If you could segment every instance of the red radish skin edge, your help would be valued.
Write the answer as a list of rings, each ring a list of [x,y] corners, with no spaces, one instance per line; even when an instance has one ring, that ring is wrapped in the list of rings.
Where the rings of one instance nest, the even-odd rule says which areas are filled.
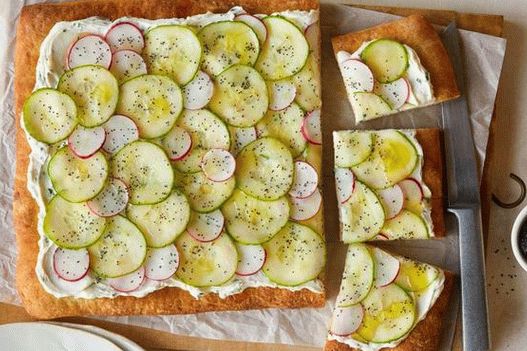
[[[137,287],[133,289],[129,290],[122,290],[115,287],[110,283],[109,285],[116,291],[124,293],[129,293],[135,291],[140,287],[141,287],[147,278],[146,279],[146,274],[145,269],[146,268],[142,267],[143,273],[143,277],[141,281]]]
[[[110,48],[110,63],[106,69],[109,69],[110,66],[112,61],[113,53],[110,46],[106,41],[105,37],[102,36],[97,34],[89,33],[83,33],[77,37],[75,41],[74,40],[67,50],[66,61],[66,68],[68,69],[72,69],[69,65],[69,60],[71,52],[71,51],[76,43],[81,39],[88,36],[94,36],[98,37],[106,43]]]
[[[264,39],[264,43],[267,39],[268,37],[268,32],[267,27],[266,27],[264,22],[261,19],[246,12],[242,13],[241,13],[235,17],[235,21],[238,17],[248,16],[252,17],[259,21],[266,29],[266,34]]]
[[[236,275],[246,277],[246,276],[250,276],[255,274],[259,272],[262,268],[266,261],[267,257],[267,252],[264,247],[264,258],[260,267],[255,271],[251,273],[247,273],[243,274],[236,272],[235,273]]]
[[[141,55],[135,51],[128,49],[123,49],[121,50],[117,50],[114,52],[112,52],[112,59],[109,67],[108,70],[112,70],[111,69],[113,66],[114,61],[113,60],[113,54],[120,52],[126,52],[133,53],[139,55]]]
[[[350,58],[343,61],[342,61],[341,65],[342,65],[346,64],[344,63],[351,60],[356,61],[360,63],[365,66],[368,70],[372,78],[373,82],[375,82],[375,79],[373,73],[369,67],[361,60],[357,58]],[[366,92],[372,92],[373,90],[373,86],[372,89],[371,89]]]
[[[350,334],[338,334],[331,331],[331,334],[338,336],[344,337],[349,336],[355,332],[360,328],[362,322],[360,323],[359,323],[357,328],[349,333]],[[362,312],[362,321],[364,318],[364,308],[362,304],[360,304],[360,305]]]
[[[190,139],[190,143],[188,148],[185,153],[178,157],[174,158],[170,158],[171,161],[179,161],[186,157],[190,152],[192,149],[193,144],[192,139]]]
[[[348,198],[341,201],[340,204],[344,204],[348,202],[351,198],[352,197],[355,190],[356,184],[356,179],[354,173],[350,171],[353,177],[352,188],[350,194],[350,196]]]
[[[319,204],[317,211],[312,215],[310,217],[303,219],[299,219],[291,217],[292,220],[300,222],[309,220],[316,216],[320,211],[322,207],[323,201],[323,199]],[[301,199],[299,200],[303,200],[305,199]]]
[[[377,234],[374,238],[374,240],[381,241],[383,241],[390,240],[388,236],[387,235],[383,233],[381,233]]]
[[[95,215],[104,218],[108,218],[116,216],[119,212],[117,213],[105,216],[98,214],[90,205],[90,201],[87,201],[86,204],[91,212]],[[114,179],[120,182],[124,185],[128,195],[128,200],[130,197],[130,190],[128,184],[121,179],[116,177],[111,177]]]
[[[290,195],[293,197],[300,199],[305,199],[312,195],[317,190],[319,181],[319,177],[315,167],[308,162],[307,161],[299,160],[298,160],[294,162],[297,163],[305,163],[309,165],[315,172],[317,185],[313,190],[312,192],[304,196],[296,196],[294,195],[289,192],[289,196]]]
[[[410,98],[410,94],[411,90],[409,80],[408,82],[407,78],[403,77],[404,80],[407,86],[407,98],[405,99],[405,103],[407,103],[408,102]]]
[[[397,274],[395,274],[395,275],[391,281],[383,285],[378,286],[380,287],[384,287],[387,286],[391,284],[395,281],[398,276],[400,272],[400,266],[401,266],[399,261],[398,260],[399,265],[398,266]]]
[[[410,177],[402,181],[408,180],[409,181],[413,181],[418,187],[420,191],[421,195],[421,196],[420,200],[422,201],[424,197],[424,192],[422,187],[420,183],[417,179]],[[404,191],[403,192],[404,194]]]
[[[206,172],[203,172],[206,178],[211,181],[216,182],[224,182],[231,179],[234,175],[236,168],[236,158],[231,154],[229,150],[221,148],[216,148],[219,150],[227,151],[233,157],[235,161],[235,165],[234,169],[230,175],[228,177],[217,180],[210,179],[205,173]],[[216,149],[211,149],[205,153],[202,158],[200,162],[200,168],[202,168],[203,160],[203,159],[208,152]]]
[[[123,24],[127,24],[132,26],[136,28],[142,37],[143,45],[144,47],[145,41],[145,40],[143,32],[137,25],[131,22],[125,21],[123,22],[116,23],[110,27],[104,36],[103,40],[104,39],[106,42],[106,38],[109,32],[114,28],[119,25]],[[134,50],[129,50],[132,51]]]
[[[301,129],[301,133],[306,140],[310,143],[311,143],[315,145],[322,145],[322,143],[320,142],[315,141],[311,138],[305,128],[307,121],[310,115],[313,111],[310,111],[306,116],[303,121]]]
[[[187,229],[187,231],[192,238],[197,241],[203,243],[207,243],[211,242],[215,240],[220,236],[224,229],[224,224],[219,232],[213,239],[205,240],[199,239],[195,233],[194,232],[193,234],[191,229]]]
[[[53,255],[53,269],[58,278],[65,281],[70,282],[76,282],[82,280],[88,274],[89,270],[89,265],[88,267],[82,276],[77,279],[71,280],[66,279],[60,275],[56,266],[56,258],[55,260],[56,253],[59,248],[57,247],[54,252]]]
[[[206,243],[211,242],[217,239],[221,234],[224,230],[225,226],[225,218],[223,217],[221,228],[217,234],[213,239],[205,240],[199,239],[196,233],[192,233],[192,229],[190,228],[187,229],[187,231],[192,238],[199,242]]]
[[[87,156],[83,156],[79,155],[71,145],[72,145],[71,141],[70,139],[73,134],[72,132],[68,138],[68,146],[72,153],[79,158],[83,159],[87,159],[91,157],[97,153],[98,151],[102,149],[102,147],[106,141],[107,136],[106,129],[105,131],[103,127],[104,133],[104,137],[100,146],[93,152],[89,155]]]
[[[134,125],[137,138],[136,140],[139,139],[139,129],[137,125],[129,116],[125,115],[119,115],[128,118]],[[105,132],[105,142],[108,137],[109,132],[104,128],[104,124],[103,123],[103,128]],[[108,154],[110,153],[103,148],[102,149]],[[114,115],[108,119],[108,120],[110,120]],[[119,179],[119,180],[123,181],[120,179]],[[103,145],[104,147],[104,142]],[[128,185],[127,186],[128,188]]]
[[[400,207],[397,213],[390,217],[386,217],[387,220],[392,219],[396,217],[404,210],[405,202],[405,195],[402,188],[397,184],[393,185],[396,186],[399,188],[402,195],[402,202]]]

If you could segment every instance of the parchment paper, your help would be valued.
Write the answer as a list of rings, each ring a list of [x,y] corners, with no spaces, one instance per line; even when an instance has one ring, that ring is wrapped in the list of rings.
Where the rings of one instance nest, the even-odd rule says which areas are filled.
[[[319,346],[323,345],[326,335],[326,327],[338,288],[346,247],[337,241],[338,235],[337,213],[332,171],[332,130],[354,127],[353,118],[333,54],[329,38],[334,35],[357,30],[398,18],[394,16],[340,5],[328,5],[321,6],[321,18],[323,41],[323,128],[325,144],[324,169],[326,221],[326,233],[329,241],[328,246],[328,279],[329,301],[325,308],[317,309],[283,310],[274,309],[238,312],[205,313],[196,315],[179,316],[125,317],[103,318],[108,320],[159,329],[174,333],[208,338]],[[14,130],[19,118],[13,115],[13,58],[16,21],[24,0],[0,1],[0,47],[7,50],[0,50],[0,71],[6,73],[0,77],[0,196],[0,301],[19,304],[14,283],[16,250],[11,210],[13,195],[12,189],[14,170]],[[465,54],[466,77],[473,132],[479,161],[483,164],[490,122],[505,49],[505,40],[473,32],[460,31]],[[448,237],[440,241],[417,241],[403,244],[390,242],[385,245],[397,252],[458,272],[457,239],[451,222],[447,218]],[[358,128],[403,127],[439,127],[440,108],[435,106],[362,124]],[[447,329],[444,345],[448,344],[450,333]],[[25,1],[32,4],[39,1]],[[456,311],[454,302],[452,314]]]

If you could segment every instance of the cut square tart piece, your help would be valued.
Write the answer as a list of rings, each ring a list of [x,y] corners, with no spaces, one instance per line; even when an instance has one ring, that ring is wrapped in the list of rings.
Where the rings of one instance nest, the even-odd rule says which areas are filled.
[[[439,129],[398,130],[390,129],[387,130],[365,130],[335,131],[333,135],[335,160],[335,171],[337,198],[339,209],[341,240],[348,243],[382,240],[413,239],[425,239],[445,236],[443,213],[443,177],[442,148]]]
[[[351,244],[348,249],[341,285],[329,330],[328,340],[325,347],[325,351],[379,350],[387,348],[399,351],[436,351],[439,345],[443,319],[453,287],[454,278],[452,274],[425,263],[420,263],[403,257],[392,255],[380,249],[361,244]]]
[[[416,15],[354,33],[346,34],[332,38],[333,47],[357,123],[406,110],[429,105],[451,99],[459,96],[454,73],[447,53],[436,30],[421,16]]]

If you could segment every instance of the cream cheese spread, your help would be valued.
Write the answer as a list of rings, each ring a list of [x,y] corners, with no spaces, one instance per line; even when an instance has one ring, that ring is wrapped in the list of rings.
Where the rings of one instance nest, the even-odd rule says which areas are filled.
[[[26,130],[26,135],[32,150],[28,170],[28,188],[39,207],[38,219],[39,249],[36,271],[39,280],[46,291],[56,297],[72,296],[85,299],[122,296],[142,297],[152,292],[165,287],[177,287],[187,291],[196,298],[208,292],[216,293],[222,298],[238,293],[249,287],[278,287],[294,291],[306,289],[319,293],[323,293],[323,283],[316,279],[294,287],[280,286],[270,281],[262,272],[249,276],[235,276],[224,285],[206,288],[197,288],[184,283],[175,277],[161,281],[145,280],[141,287],[129,293],[115,291],[105,280],[89,274],[77,282],[66,282],[49,273],[53,268],[53,255],[56,245],[47,238],[43,230],[43,222],[45,214],[45,206],[55,193],[46,172],[48,158],[58,147],[42,143],[31,137]],[[56,23],[42,43],[40,49],[40,54],[36,69],[36,83],[34,90],[45,87],[56,87],[60,77],[65,70],[65,57],[70,43],[86,32],[102,35],[115,23],[126,21],[134,24],[144,31],[160,25],[173,24],[193,25],[199,28],[213,22],[233,20],[235,16],[246,12],[240,7],[235,7],[225,13],[219,14],[208,13],[185,18],[151,20],[135,18],[121,18],[113,22],[97,17],[93,17],[71,22],[62,22]],[[319,11],[295,11],[280,11],[279,15],[288,19],[303,28],[319,20]],[[22,126],[25,130],[23,119],[21,119]]]

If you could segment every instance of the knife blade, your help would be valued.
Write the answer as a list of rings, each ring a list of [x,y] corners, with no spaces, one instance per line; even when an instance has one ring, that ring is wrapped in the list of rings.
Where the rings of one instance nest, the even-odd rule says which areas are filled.
[[[463,346],[463,351],[482,351],[490,349],[490,339],[486,291],[483,240],[481,226],[481,218],[478,169],[477,165],[466,97],[464,90],[463,66],[458,32],[455,23],[451,23],[441,34],[442,39],[452,63],[461,97],[454,100],[442,103],[442,118],[444,133],[447,170],[448,202],[448,211],[454,214],[458,219],[461,287]]]

